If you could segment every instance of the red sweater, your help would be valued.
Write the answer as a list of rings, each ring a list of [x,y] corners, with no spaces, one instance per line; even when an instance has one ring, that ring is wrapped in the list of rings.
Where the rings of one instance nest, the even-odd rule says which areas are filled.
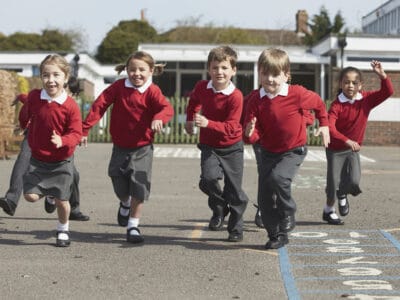
[[[61,105],[53,101],[49,103],[47,100],[42,100],[40,97],[41,89],[35,89],[30,92],[26,101],[20,113],[19,118],[21,128],[25,128],[29,125],[28,143],[31,149],[32,155],[35,159],[46,162],[56,162],[64,160],[72,156],[76,147],[80,141],[82,133],[81,124],[82,123],[80,110],[74,99],[70,97]],[[51,142],[51,138],[54,129],[57,134],[61,135],[62,141],[62,147],[58,148]]]
[[[172,106],[162,93],[158,86],[152,83],[142,94],[136,89],[125,86],[125,79],[119,79],[102,92],[93,104],[83,123],[83,135],[87,136],[91,127],[97,123],[104,114],[109,106],[113,104],[111,115],[110,130],[113,143],[118,146],[124,148],[135,148],[152,143],[154,138],[154,133],[151,129],[151,124],[153,120],[161,120],[165,124],[173,117],[174,111]]]
[[[260,98],[260,92],[252,93],[252,99],[249,99],[245,120],[246,125],[253,117],[257,117],[256,127],[251,137],[244,139],[248,142],[253,143],[257,142],[269,152],[277,153],[281,153],[306,144],[307,140],[306,129],[306,119],[304,115],[305,111],[313,110],[319,122],[320,126],[328,126],[328,117],[324,102],[317,94],[299,85],[289,85],[288,96],[279,95],[271,100],[266,96]]]
[[[353,101],[354,103],[347,102],[341,103],[338,98],[331,105],[329,112],[329,125],[331,140],[328,148],[332,150],[344,150],[350,148],[344,143],[348,140],[352,140],[362,145],[369,114],[372,109],[390,97],[393,93],[393,86],[388,76],[385,80],[381,80],[381,86],[380,90],[372,91],[361,91],[362,99]]]
[[[187,121],[193,121],[195,113],[199,112],[208,119],[208,126],[200,128],[200,143],[217,148],[230,146],[242,140],[242,128],[240,122],[243,106],[243,96],[240,90],[236,88],[234,90],[229,96],[219,92],[215,93],[213,89],[207,88],[208,80],[202,80],[197,83],[193,91],[192,91],[187,109]]]

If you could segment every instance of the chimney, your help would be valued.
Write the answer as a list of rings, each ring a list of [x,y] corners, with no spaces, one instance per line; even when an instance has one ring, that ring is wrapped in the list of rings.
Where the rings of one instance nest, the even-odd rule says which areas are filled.
[[[298,10],[298,11],[296,14],[296,31],[297,35],[302,36],[309,32],[308,27],[308,14],[306,10]]]
[[[147,9],[141,9],[140,13],[141,15],[141,19],[140,20],[144,22],[148,22],[147,21],[145,17],[145,10]]]

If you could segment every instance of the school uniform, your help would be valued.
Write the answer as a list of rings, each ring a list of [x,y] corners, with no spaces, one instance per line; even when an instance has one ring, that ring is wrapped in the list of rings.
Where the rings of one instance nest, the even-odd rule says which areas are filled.
[[[142,86],[138,88],[132,85],[128,79],[119,79],[102,92],[93,104],[86,118],[83,123],[83,135],[87,136],[91,127],[97,123],[111,105],[114,105],[111,112],[110,131],[112,141],[114,145],[108,170],[108,174],[112,180],[114,190],[118,198],[123,201],[128,196],[132,196],[139,200],[148,200],[150,189],[153,149],[152,143],[154,139],[154,133],[151,128],[151,124],[153,120],[161,120],[164,124],[168,123],[174,114],[173,107],[162,93],[158,86],[154,84],[149,80]]]
[[[348,99],[343,93],[339,94],[329,109],[329,125],[331,142],[326,150],[327,164],[327,183],[326,190],[327,198],[332,200],[345,195],[350,194],[356,197],[361,191],[359,186],[361,175],[360,156],[359,152],[353,152],[345,142],[351,140],[356,141],[361,147],[363,140],[369,115],[371,110],[390,97],[393,93],[392,81],[388,78],[381,80],[381,89],[374,91],[362,91],[358,93],[355,99]]]
[[[195,113],[201,112],[202,115],[208,119],[208,126],[200,128],[200,142],[198,147],[201,151],[201,173],[199,185],[200,189],[209,197],[208,202],[209,206],[214,213],[220,216],[224,214],[224,209],[229,206],[230,214],[228,222],[228,232],[241,234],[243,230],[243,215],[249,199],[242,189],[243,165],[243,155],[244,147],[242,139],[242,127],[240,122],[243,106],[243,94],[231,83],[225,90],[217,91],[213,88],[211,81],[203,80],[197,83],[192,91],[187,109],[187,121],[193,121]],[[224,178],[224,187],[222,188],[218,182]]]
[[[64,90],[60,96],[55,99],[51,98],[44,89],[41,90],[37,89],[29,92],[26,108],[19,116],[21,128],[25,128],[29,125],[28,143],[31,150],[31,156],[29,169],[23,178],[25,194],[30,194],[49,195],[62,200],[67,200],[70,198],[74,172],[73,155],[76,147],[80,141],[82,131],[81,126],[81,116],[79,108],[74,99],[68,96]],[[51,142],[51,137],[54,131],[60,135],[62,140],[62,147],[58,148]]]
[[[292,85],[284,84],[277,96],[271,95],[261,88],[250,98],[245,119],[245,125],[256,116],[257,120],[254,132],[251,137],[244,139],[250,143],[256,143],[260,144],[259,200],[259,205],[263,222],[268,232],[280,232],[279,224],[283,219],[294,215],[296,211],[296,204],[291,193],[291,185],[294,178],[307,153],[306,118],[304,113],[313,110],[321,126],[328,126],[327,114],[324,103],[317,94],[298,85]]]

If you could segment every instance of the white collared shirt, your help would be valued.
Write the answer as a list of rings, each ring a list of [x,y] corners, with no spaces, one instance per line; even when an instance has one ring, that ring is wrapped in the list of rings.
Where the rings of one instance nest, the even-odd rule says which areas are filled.
[[[41,90],[40,99],[43,100],[50,102],[56,102],[61,105],[67,100],[68,96],[65,90],[62,91],[61,95],[53,99],[54,98],[50,97],[45,89],[43,89]]]
[[[225,95],[229,95],[233,93],[235,89],[235,85],[231,82],[229,84],[225,89],[219,91],[215,90],[215,89],[212,84],[212,81],[210,80],[207,85],[207,89],[213,89],[213,92],[216,93],[221,93]]]
[[[262,87],[260,90],[260,99],[264,97],[264,96],[268,96],[268,98],[272,100],[274,98],[279,95],[284,96],[288,96],[289,84],[285,83],[283,84],[282,85],[280,91],[278,93],[274,95],[265,91],[266,90]]]
[[[339,94],[338,98],[340,102],[340,103],[344,103],[349,102],[351,104],[352,104],[356,101],[362,100],[363,97],[361,93],[358,92],[355,98],[353,99],[348,99],[343,93],[343,92],[340,94]]]
[[[150,78],[148,79],[146,83],[139,87],[134,86],[129,80],[127,77],[125,80],[125,87],[129,88],[133,88],[137,90],[142,94],[147,90],[152,83],[152,79]]]

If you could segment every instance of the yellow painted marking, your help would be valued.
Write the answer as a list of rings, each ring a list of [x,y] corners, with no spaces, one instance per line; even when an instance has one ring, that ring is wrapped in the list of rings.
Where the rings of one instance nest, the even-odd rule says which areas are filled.
[[[400,228],[394,228],[392,229],[387,229],[384,231],[389,232],[393,232],[400,231]]]
[[[252,249],[250,248],[240,247],[240,245],[236,245],[233,243],[222,244],[201,240],[197,240],[202,237],[204,230],[209,225],[206,223],[196,223],[190,235],[190,238],[195,242],[210,245],[216,246],[217,247],[232,248],[246,251],[260,253],[276,256],[278,256],[278,252],[277,251]]]
[[[203,230],[207,225],[207,223],[196,223],[193,230],[192,231],[190,237],[192,239],[199,239],[201,237],[204,230]]]

